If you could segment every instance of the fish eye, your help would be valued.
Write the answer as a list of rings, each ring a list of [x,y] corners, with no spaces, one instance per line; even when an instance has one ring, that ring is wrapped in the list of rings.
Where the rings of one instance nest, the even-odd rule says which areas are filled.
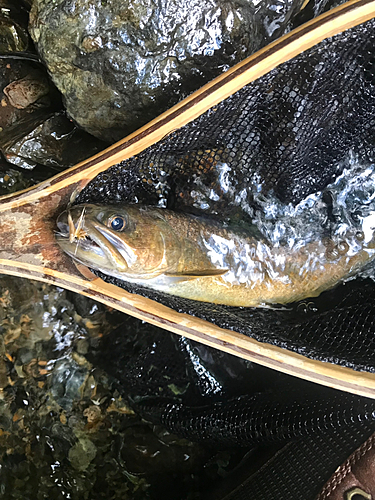
[[[120,231],[125,228],[126,224],[126,219],[125,221],[124,217],[118,215],[114,215],[109,221],[109,225],[112,229],[116,231]]]

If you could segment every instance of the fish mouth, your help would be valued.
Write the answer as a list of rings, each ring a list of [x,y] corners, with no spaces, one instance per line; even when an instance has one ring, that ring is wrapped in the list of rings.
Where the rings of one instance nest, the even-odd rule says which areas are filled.
[[[133,248],[125,242],[123,238],[117,233],[103,225],[93,220],[90,224],[91,224],[95,231],[101,234],[100,240],[103,241],[102,238],[106,238],[105,239],[110,248],[115,254],[114,256],[120,260],[125,262],[127,267],[131,266],[133,264],[137,261],[137,257],[135,252]]]
[[[119,239],[112,235],[110,230],[106,228],[96,221],[90,221],[87,217],[79,219],[75,222],[69,210],[62,212],[58,218],[57,223],[58,230],[55,235],[57,242],[62,249],[64,251],[74,259],[78,261],[85,266],[100,270],[115,270],[121,273],[125,272],[128,268],[127,257],[131,257],[129,250],[120,252],[115,243],[119,243]]]

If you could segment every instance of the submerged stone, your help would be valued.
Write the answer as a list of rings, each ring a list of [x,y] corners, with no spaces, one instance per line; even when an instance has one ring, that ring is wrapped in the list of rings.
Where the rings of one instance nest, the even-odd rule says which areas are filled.
[[[74,468],[81,471],[86,470],[89,465],[96,455],[97,449],[91,440],[85,438],[81,438],[69,451],[69,459],[71,463]]]

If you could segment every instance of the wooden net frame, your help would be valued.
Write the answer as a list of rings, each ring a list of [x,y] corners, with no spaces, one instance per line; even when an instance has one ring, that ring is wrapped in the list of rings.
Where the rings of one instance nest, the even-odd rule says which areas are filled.
[[[139,153],[168,134],[193,120],[247,84],[264,75],[279,65],[317,44],[323,40],[375,17],[375,0],[353,0],[307,23],[274,42],[229,70],[142,128],[104,151],[50,179],[27,190],[0,198],[0,273],[33,279],[53,284],[87,296],[132,316],[213,347],[277,370],[328,386],[365,396],[375,398],[375,374],[359,372],[332,364],[309,359],[284,349],[256,341],[242,334],[222,329],[208,322],[186,314],[182,314],[145,297],[129,293],[96,277],[84,269],[78,270],[72,262],[60,249],[54,239],[57,215],[66,207],[73,192],[81,189],[99,173],[117,163]]]

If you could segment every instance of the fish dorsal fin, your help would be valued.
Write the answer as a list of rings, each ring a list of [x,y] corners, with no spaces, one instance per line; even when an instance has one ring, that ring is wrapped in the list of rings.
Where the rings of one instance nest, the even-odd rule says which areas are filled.
[[[191,270],[184,272],[169,273],[165,273],[165,276],[173,278],[188,279],[193,279],[205,277],[211,277],[220,276],[224,274],[229,270],[225,269],[205,269],[203,270]]]

